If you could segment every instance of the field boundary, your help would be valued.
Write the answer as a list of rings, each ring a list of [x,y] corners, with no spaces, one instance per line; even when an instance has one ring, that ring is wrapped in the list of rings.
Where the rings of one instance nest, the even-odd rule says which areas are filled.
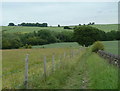
[[[64,53],[60,54],[58,58],[55,56],[55,51],[51,56],[50,66],[49,64],[48,66],[49,62],[46,61],[49,59],[46,55],[43,56],[43,60],[42,64],[43,62],[42,66],[43,66],[41,71],[40,72],[40,76],[41,80],[45,80],[46,81],[49,76],[56,71],[58,70],[56,69],[64,69],[67,64],[68,66],[68,62],[70,62],[72,58],[73,60],[74,58],[76,59],[81,52],[84,51],[84,48],[80,48],[76,50],[74,48],[72,49],[68,52],[64,51]],[[30,55],[29,54],[26,54],[26,57],[24,61],[25,61],[24,66],[23,72],[24,74],[23,83],[20,83],[19,87],[18,85],[13,86],[15,87],[13,88],[22,88],[20,87],[27,89],[29,88],[29,84],[31,81],[31,79],[29,77],[29,68],[31,67],[29,63],[29,59]],[[1,77],[12,74],[13,73],[22,72],[20,71],[15,72],[17,71],[13,72],[12,72],[8,74],[2,75]],[[65,62],[64,61],[64,60],[69,60]],[[29,57],[27,56],[29,55]],[[56,60],[58,61],[55,61]]]
[[[103,51],[104,50],[100,50],[99,49],[98,54],[105,59],[108,59],[108,62],[111,64],[115,65],[120,68],[120,55],[111,54],[111,53]]]

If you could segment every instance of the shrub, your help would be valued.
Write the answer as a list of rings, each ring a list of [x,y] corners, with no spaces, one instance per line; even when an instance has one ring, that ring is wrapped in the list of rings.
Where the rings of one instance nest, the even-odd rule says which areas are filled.
[[[64,26],[64,29],[73,29],[67,26]]]
[[[99,41],[98,41],[94,43],[92,47],[92,52],[97,52],[99,50],[104,50],[104,45]]]
[[[23,48],[27,49],[31,49],[33,47],[31,45],[25,44],[27,45],[23,46]]]

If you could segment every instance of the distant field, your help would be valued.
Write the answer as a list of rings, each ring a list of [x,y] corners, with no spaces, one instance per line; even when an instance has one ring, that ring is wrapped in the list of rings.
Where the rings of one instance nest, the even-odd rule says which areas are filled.
[[[90,25],[97,28],[106,32],[112,31],[113,30],[118,31],[118,25],[116,24],[98,24],[94,25]]]
[[[22,33],[26,33],[31,32],[38,31],[42,29],[47,29],[53,31],[58,31],[58,32],[66,30],[69,31],[74,31],[69,29],[65,29],[62,27],[29,27],[23,26],[25,27],[21,26],[3,26],[2,29],[2,31],[4,31],[8,33],[17,33],[15,32]]]
[[[78,48],[82,46],[78,46],[80,45],[76,42],[67,42],[65,43],[58,43],[50,44],[39,46],[33,46],[33,48]],[[114,54],[118,54],[118,41],[103,41],[103,43],[105,47],[105,51],[110,52]]]
[[[33,46],[33,48],[79,48],[81,46],[76,42],[65,42],[67,43],[63,42],[65,43],[57,43],[44,45],[38,46]]]
[[[17,33],[15,32],[22,33],[26,33],[36,31],[38,31],[42,29],[48,29],[52,31],[58,31],[58,32],[66,30],[69,31],[74,31],[71,29],[65,29],[62,27],[29,27],[23,26],[25,27],[21,26],[3,26],[2,29],[2,31],[6,31],[8,33]],[[108,32],[112,30],[113,30],[117,31],[118,29],[118,25],[116,24],[98,24],[94,25],[90,25],[97,28],[106,32]],[[71,26],[69,27],[73,27],[75,26]]]
[[[118,54],[118,41],[103,41],[103,43],[105,47],[105,51],[115,54]]]

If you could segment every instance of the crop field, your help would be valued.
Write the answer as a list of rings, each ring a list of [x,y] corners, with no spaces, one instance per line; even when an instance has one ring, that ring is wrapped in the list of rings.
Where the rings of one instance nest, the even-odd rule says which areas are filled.
[[[65,29],[62,27],[29,27],[23,26],[25,27],[21,26],[3,26],[2,29],[2,31],[4,31],[8,33],[17,33],[15,32],[20,33],[26,33],[36,31],[38,31],[42,29],[47,29],[53,31],[58,31],[58,32],[66,30],[69,31],[74,31],[71,29]],[[118,31],[118,25],[116,24],[98,24],[94,25],[90,25],[97,28],[106,32],[108,32],[112,30]],[[71,28],[75,26],[70,26]]]

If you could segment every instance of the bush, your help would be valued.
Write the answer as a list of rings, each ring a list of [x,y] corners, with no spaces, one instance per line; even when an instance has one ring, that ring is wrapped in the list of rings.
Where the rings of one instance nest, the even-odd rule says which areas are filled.
[[[99,50],[104,50],[104,45],[99,41],[98,41],[94,43],[92,47],[92,52],[97,52]]]
[[[64,26],[64,29],[73,29],[67,26]]]
[[[23,46],[23,48],[27,49],[31,49],[33,47],[31,45],[25,44],[27,45]]]

